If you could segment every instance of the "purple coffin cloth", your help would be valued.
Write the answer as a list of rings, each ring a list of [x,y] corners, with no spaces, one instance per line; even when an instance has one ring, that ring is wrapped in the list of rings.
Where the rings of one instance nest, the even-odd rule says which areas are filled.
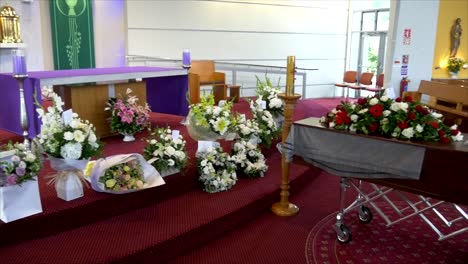
[[[37,101],[41,103],[40,80],[44,79],[82,76],[112,74],[132,73],[139,72],[149,72],[174,70],[174,68],[148,67],[122,67],[118,68],[102,68],[52,71],[45,71],[29,72],[28,77],[24,81],[24,85],[25,99],[29,123],[29,137],[32,138],[40,132],[40,121],[36,112],[33,97],[34,91],[36,89]],[[153,112],[158,112],[179,115],[186,115],[188,112],[188,104],[186,100],[186,94],[188,90],[188,75],[176,75],[174,76],[166,76],[145,78],[147,90],[147,98]],[[12,74],[0,74],[0,88],[3,95],[4,102],[0,105],[0,128],[19,135],[23,134],[20,122],[19,84],[12,76]]]

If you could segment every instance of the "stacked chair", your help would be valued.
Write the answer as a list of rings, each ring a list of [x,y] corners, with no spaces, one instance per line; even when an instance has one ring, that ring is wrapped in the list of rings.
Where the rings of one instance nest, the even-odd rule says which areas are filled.
[[[363,86],[360,88],[368,91],[373,92],[377,95],[382,91],[384,84],[384,74],[382,73],[377,76],[377,78],[375,86]]]
[[[370,72],[363,72],[360,77],[357,84],[351,84],[347,86],[347,93],[346,98],[350,97],[349,96],[349,89],[351,89],[355,90],[355,94],[357,94],[357,97],[360,97],[360,90],[364,88],[363,87],[372,85],[372,80],[374,76],[374,73]]]
[[[357,80],[357,72],[355,71],[346,71],[343,78],[343,82],[341,83],[336,83],[335,86],[343,88],[343,98],[344,96],[344,89],[348,87],[348,85],[351,85],[356,84]],[[348,92],[349,94],[349,89]],[[346,97],[348,97],[347,95]]]

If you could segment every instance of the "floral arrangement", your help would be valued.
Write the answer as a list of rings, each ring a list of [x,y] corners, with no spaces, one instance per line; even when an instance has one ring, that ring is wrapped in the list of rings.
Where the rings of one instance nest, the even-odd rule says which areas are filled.
[[[150,138],[146,140],[147,145],[144,149],[144,158],[160,172],[166,171],[171,168],[180,169],[184,168],[187,164],[187,159],[186,142],[181,134],[173,137],[172,130],[168,127],[166,128],[158,128],[152,133]]]
[[[95,132],[95,127],[86,120],[86,121],[81,120],[76,113],[73,113],[71,119],[66,124],[62,118],[63,109],[62,107],[63,103],[61,99],[57,94],[53,93],[51,96],[53,100],[53,106],[47,107],[47,112],[42,108],[36,109],[42,122],[41,133],[37,136],[37,140],[47,154],[53,157],[58,158],[74,160],[88,159],[100,153],[102,149],[102,144],[97,138]]]
[[[221,106],[214,106],[214,98],[211,93],[209,96],[201,98],[201,103],[190,105],[190,111],[188,120],[189,124],[189,132],[192,137],[199,138],[205,137],[210,133],[217,137],[224,137],[232,130],[235,125],[235,120],[231,112],[232,102],[227,102]]]
[[[32,180],[37,176],[42,167],[42,161],[40,158],[39,153],[27,151],[22,143],[8,143],[5,147],[6,151],[11,152],[12,155],[9,161],[4,161],[0,162],[0,187],[2,186],[21,185],[21,183]]]
[[[266,102],[266,109],[275,117],[283,116],[283,101],[276,96],[281,92],[281,88],[278,85],[274,88],[269,78],[265,77],[265,82],[261,81],[256,75],[257,85],[256,92],[259,97]]]
[[[447,68],[449,71],[450,72],[458,73],[461,69],[465,63],[465,62],[462,58],[454,57],[450,57],[448,60],[447,64]]]
[[[235,141],[232,151],[231,157],[237,166],[238,171],[242,172],[249,177],[253,178],[256,177],[263,177],[265,172],[269,169],[265,162],[265,158],[256,144],[254,144],[249,141],[240,140],[236,142]]]
[[[129,87],[126,92],[126,98],[110,98],[107,103],[108,107],[105,108],[106,111],[111,111],[111,115],[110,122],[111,130],[119,133],[124,134],[132,135],[143,130],[146,127],[150,127],[149,116],[150,110],[148,104],[146,102],[144,106],[138,104],[138,99],[135,95],[131,95],[132,91]]]
[[[246,140],[251,140],[257,138],[259,139],[259,136],[261,132],[259,125],[255,119],[249,119],[245,120],[245,117],[241,115],[238,115],[236,119],[237,121],[236,120],[237,125],[235,126],[235,130],[239,138]]]
[[[379,135],[400,139],[412,140],[429,141],[447,143],[454,141],[461,141],[463,138],[461,132],[456,129],[456,126],[451,127],[445,126],[441,119],[442,115],[432,111],[429,108],[418,102],[414,102],[410,96],[403,98],[390,99],[386,96],[376,97],[361,98],[355,103],[343,102],[321,119],[322,124],[328,127],[340,130],[346,130],[359,133]]]
[[[274,140],[278,138],[280,131],[274,118],[272,114],[267,110],[262,108],[261,103],[262,99],[258,98],[256,101],[250,100],[249,104],[253,117],[253,118],[258,125],[259,131],[258,135],[261,141],[261,144],[269,148]]]
[[[204,185],[204,190],[210,193],[213,193],[228,190],[234,186],[237,181],[236,166],[229,154],[223,151],[222,147],[209,147],[206,151],[197,153],[197,168],[199,175],[199,179]]]
[[[98,179],[105,185],[105,190],[119,191],[123,191],[137,189],[143,189],[145,186],[144,174],[139,163],[137,159],[132,159],[132,160],[109,167],[105,172],[103,176]]]

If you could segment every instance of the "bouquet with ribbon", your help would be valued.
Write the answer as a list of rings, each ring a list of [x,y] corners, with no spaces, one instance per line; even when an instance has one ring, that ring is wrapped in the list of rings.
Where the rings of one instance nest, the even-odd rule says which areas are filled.
[[[95,132],[95,127],[87,121],[81,120],[78,115],[70,110],[64,111],[62,107],[63,103],[61,99],[57,94],[53,93],[51,96],[53,100],[53,105],[46,110],[42,108],[37,110],[42,121],[41,132],[37,137],[36,141],[42,146],[44,152],[48,155],[51,165],[58,173],[52,176],[50,183],[55,184],[58,197],[68,201],[83,196],[83,188],[82,183],[84,179],[82,172],[90,158],[99,154],[102,149],[102,144],[97,138]]]
[[[111,156],[106,158],[102,158],[92,162],[87,169],[90,171],[88,179],[91,183],[92,188],[96,191],[117,194],[122,194],[163,185],[165,182],[157,170],[143,158],[142,154],[133,153],[131,154],[123,154]]]

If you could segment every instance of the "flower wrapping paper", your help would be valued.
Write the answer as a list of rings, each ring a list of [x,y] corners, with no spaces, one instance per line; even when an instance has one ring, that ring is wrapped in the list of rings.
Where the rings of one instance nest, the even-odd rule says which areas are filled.
[[[29,181],[25,182],[20,185],[14,185],[10,186],[0,187],[0,218],[3,222],[7,223],[19,219],[42,212],[42,208],[37,177],[33,181]]]
[[[141,154],[133,153],[129,154],[123,154],[111,156],[97,160],[95,163],[90,176],[90,180],[92,189],[99,192],[103,192],[117,194],[123,194],[137,191],[158,186],[165,184],[165,182],[160,174],[152,165],[147,162]],[[104,183],[100,182],[99,180],[104,174],[107,169],[113,166],[118,164],[125,163],[133,159],[137,159],[143,171],[146,185],[141,189],[137,189],[118,191],[106,190]]]
[[[83,180],[83,176],[82,172],[86,166],[89,160],[88,159],[80,160],[66,159],[56,158],[49,155],[50,164],[53,169],[57,171],[57,173],[54,177],[55,187],[58,197],[66,201],[74,200],[83,196],[84,194],[82,180]]]

